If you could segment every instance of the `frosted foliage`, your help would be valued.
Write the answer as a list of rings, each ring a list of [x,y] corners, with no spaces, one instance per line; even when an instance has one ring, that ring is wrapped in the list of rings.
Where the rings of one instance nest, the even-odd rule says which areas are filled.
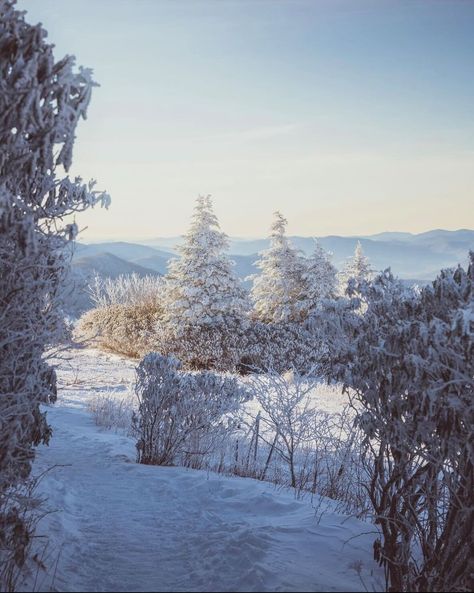
[[[234,372],[238,370],[245,355],[249,349],[249,324],[246,319],[240,319],[236,317],[229,318],[225,322],[217,323],[185,324],[157,323],[154,339],[154,349],[165,355],[177,357],[185,368],[194,370],[209,369],[223,372],[227,371]]]
[[[93,301],[97,308],[102,308],[114,305],[134,306],[135,305],[154,305],[158,308],[161,303],[164,283],[162,277],[152,276],[142,276],[135,273],[128,275],[121,275],[116,278],[108,278],[96,274],[88,286],[88,291]]]
[[[228,246],[227,236],[220,230],[218,221],[214,213],[210,196],[200,196],[197,201],[190,230],[185,236],[185,243],[179,248],[180,258],[170,262],[166,283],[164,307],[165,311],[164,322],[174,324],[178,323],[191,324],[210,324],[223,322],[227,317],[241,317],[248,308],[246,296],[236,275],[233,270],[233,263],[225,253]]]
[[[103,348],[130,356],[139,358],[154,349],[153,345],[156,341],[156,328],[163,315],[162,303],[164,283],[162,277],[148,276],[141,277],[136,274],[118,276],[117,278],[106,278],[96,275],[88,286],[89,293],[96,307],[82,315],[76,327],[77,331],[82,338],[93,340]]]
[[[74,59],[69,56],[55,63],[51,46],[46,43],[46,33],[40,25],[32,26],[25,21],[23,13],[15,10],[14,2],[0,0],[0,318],[0,491],[28,476],[33,455],[33,446],[49,439],[50,431],[38,405],[55,397],[55,375],[44,359],[44,350],[56,342],[61,328],[61,317],[58,310],[68,261],[65,248],[68,241],[74,238],[77,229],[75,224],[62,224],[63,217],[82,210],[100,201],[106,205],[109,197],[95,191],[93,182],[85,184],[79,179],[57,178],[57,170],[67,171],[71,164],[76,125],[80,119],[85,117],[94,84],[89,70],[81,68],[74,72]]]
[[[304,315],[304,276],[306,269],[306,263],[303,257],[291,244],[285,234],[287,222],[280,212],[276,212],[274,222],[271,228],[270,245],[269,249],[263,252],[261,259],[256,264],[261,271],[260,275],[255,277],[251,295],[254,303],[253,314],[256,319],[266,322],[278,322],[299,321]]]
[[[299,323],[270,324],[257,321],[234,318],[220,324],[164,326],[158,322],[155,337],[155,349],[162,354],[176,356],[186,369],[211,369],[222,372],[236,372],[245,373],[257,369],[261,370],[272,369],[283,372],[291,368],[302,370],[313,367],[321,355],[321,345],[312,332],[308,331]]]
[[[473,441],[474,413],[474,254],[467,272],[461,268],[442,271],[433,284],[417,291],[405,289],[388,271],[369,282],[362,282],[349,288],[349,294],[360,294],[367,307],[362,316],[347,307],[332,326],[330,336],[333,359],[330,376],[344,382],[354,395],[359,425],[366,435],[365,443],[370,477],[369,495],[383,536],[375,542],[375,556],[386,569],[387,585],[393,591],[473,590],[472,529],[474,508],[472,494],[474,475]]]

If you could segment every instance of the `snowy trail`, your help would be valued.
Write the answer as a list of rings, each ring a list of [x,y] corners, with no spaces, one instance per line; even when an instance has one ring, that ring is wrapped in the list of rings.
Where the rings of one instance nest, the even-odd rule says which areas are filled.
[[[372,535],[363,535],[345,542],[359,533],[370,531],[370,526],[357,520],[344,518],[328,510],[318,523],[310,501],[297,501],[290,492],[278,491],[271,485],[248,479],[229,478],[192,470],[141,466],[134,463],[133,442],[127,437],[98,429],[87,411],[87,401],[100,390],[123,391],[133,376],[133,363],[92,350],[76,350],[69,364],[62,364],[59,373],[64,390],[58,404],[47,412],[55,433],[49,447],[41,447],[35,465],[36,473],[54,465],[61,466],[46,474],[41,484],[41,492],[48,496],[50,508],[57,510],[41,522],[40,532],[48,533],[50,574],[39,578],[40,590],[50,587],[56,562],[53,586],[55,590],[68,591],[355,591],[364,589],[352,565],[357,561],[363,564],[362,576],[368,588],[372,588]]]

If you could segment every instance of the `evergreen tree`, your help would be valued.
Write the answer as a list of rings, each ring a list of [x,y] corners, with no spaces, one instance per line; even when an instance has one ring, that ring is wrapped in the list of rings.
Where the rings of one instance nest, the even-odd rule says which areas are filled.
[[[343,269],[339,275],[340,293],[345,294],[349,281],[353,280],[357,283],[372,279],[373,271],[371,267],[369,259],[364,254],[360,241],[358,241],[355,249],[354,256],[348,259]]]
[[[293,247],[285,234],[287,221],[280,212],[276,212],[274,222],[271,228],[270,245],[269,249],[263,252],[261,258],[256,265],[261,270],[261,274],[255,277],[251,294],[254,302],[254,317],[265,322],[287,322],[301,319],[303,312],[305,261],[300,252]]]
[[[229,318],[239,318],[245,315],[248,308],[247,298],[239,280],[233,271],[233,263],[225,253],[228,246],[227,236],[220,230],[218,220],[214,213],[210,196],[200,196],[197,201],[189,232],[185,236],[185,243],[178,249],[181,257],[170,262],[166,283],[164,309],[164,322],[174,324],[217,324],[225,321]]]
[[[306,268],[303,277],[305,284],[305,291],[303,309],[307,317],[320,307],[323,300],[334,297],[336,292],[337,280],[337,271],[331,262],[330,254],[316,241],[315,249],[311,257],[307,259]]]

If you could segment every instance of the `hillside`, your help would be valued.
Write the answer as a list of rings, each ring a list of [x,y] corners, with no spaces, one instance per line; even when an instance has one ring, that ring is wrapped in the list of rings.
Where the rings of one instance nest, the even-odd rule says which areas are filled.
[[[109,252],[100,251],[99,246],[86,246],[78,245],[73,257],[70,275],[69,286],[68,304],[66,312],[75,318],[93,305],[87,287],[91,280],[96,274],[104,277],[115,278],[121,275],[137,274],[141,276],[152,275],[159,275],[158,271],[121,258]],[[140,250],[141,246],[137,245],[131,247],[132,251],[136,247]]]
[[[172,252],[157,249],[157,248],[135,243],[116,241],[118,242],[105,242],[88,244],[82,243],[77,243],[75,249],[75,258],[93,257],[103,253],[108,253],[122,259],[129,261],[134,261],[150,257],[159,256],[168,259],[172,254]]]
[[[74,270],[80,272],[85,276],[89,276],[95,273],[113,278],[123,274],[130,274],[135,273],[141,276],[148,275],[157,275],[157,272],[152,269],[145,267],[107,252],[99,252],[92,255],[87,255],[73,258],[72,266]]]

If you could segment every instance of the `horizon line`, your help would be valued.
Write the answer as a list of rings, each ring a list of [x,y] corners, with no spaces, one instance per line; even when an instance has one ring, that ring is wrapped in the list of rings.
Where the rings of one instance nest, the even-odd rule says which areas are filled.
[[[382,235],[398,235],[402,234],[414,237],[432,232],[440,232],[453,233],[466,231],[474,233],[474,229],[464,227],[454,229],[432,228],[416,233],[408,231],[384,231],[368,234],[352,234],[348,235],[340,234],[314,235],[287,234],[289,238],[295,237],[305,239],[322,239],[330,237],[371,239],[369,238]],[[136,242],[151,241],[155,242],[161,240],[174,240],[183,238],[185,234],[174,235],[145,237],[145,238],[117,236],[111,236],[107,238],[94,237],[86,240],[80,240],[80,234],[88,229],[84,229],[79,234],[76,242],[89,244],[92,243],[118,242],[131,243]],[[249,236],[249,237],[234,235],[227,235],[230,240],[239,241],[255,241],[268,239],[270,235],[260,236]]]

